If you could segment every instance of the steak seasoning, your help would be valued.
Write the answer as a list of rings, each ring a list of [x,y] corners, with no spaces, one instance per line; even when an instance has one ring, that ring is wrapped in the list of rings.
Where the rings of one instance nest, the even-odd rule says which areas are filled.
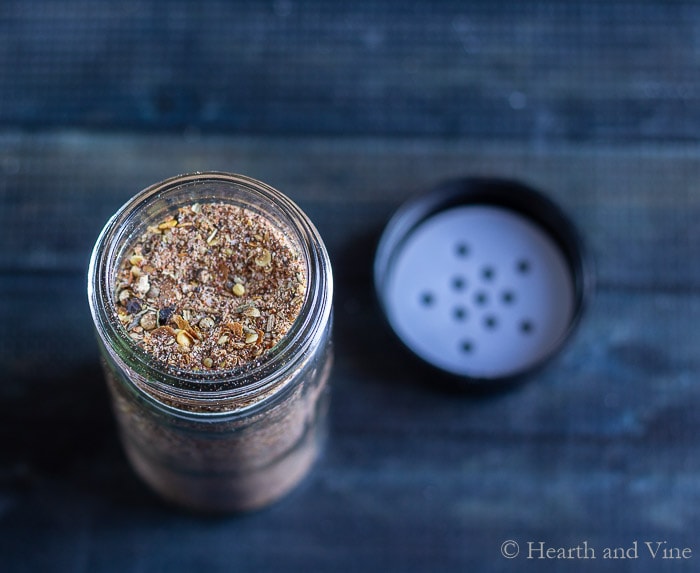
[[[210,513],[258,509],[290,491],[307,473],[321,450],[325,434],[330,364],[333,278],[327,251],[314,225],[290,199],[264,183],[240,175],[212,172],[178,176],[149,187],[127,202],[107,223],[94,247],[88,274],[88,297],[123,446],[134,469],[159,495],[182,506]]]

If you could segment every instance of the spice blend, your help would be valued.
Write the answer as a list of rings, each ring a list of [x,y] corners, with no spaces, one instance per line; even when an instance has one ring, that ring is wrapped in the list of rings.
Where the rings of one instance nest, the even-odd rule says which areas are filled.
[[[107,370],[107,380],[113,396],[125,452],[136,472],[153,488],[165,498],[179,505],[200,511],[214,512],[244,511],[260,508],[279,498],[296,485],[309,470],[323,445],[329,396],[327,383],[333,355],[326,345],[323,352],[315,355],[296,374],[304,381],[272,407],[251,415],[210,424],[205,422],[173,417],[164,424],[162,417],[141,405],[112,371]]]
[[[225,203],[197,203],[179,208],[178,213],[147,229],[125,252],[118,271],[115,307],[118,318],[133,340],[157,360],[169,365],[193,371],[226,370],[259,358],[283,338],[300,312],[307,286],[305,266],[298,252],[285,236],[260,215],[242,207]]]
[[[222,512],[251,510],[269,504],[289,491],[308,473],[324,442],[332,356],[331,327],[333,282],[331,266],[323,242],[307,217],[281,193],[245,176],[215,172],[183,175],[155,184],[133,198],[107,224],[95,246],[90,263],[88,292],[91,310],[103,352],[103,364],[124,450],[135,472],[163,498],[197,511]]]

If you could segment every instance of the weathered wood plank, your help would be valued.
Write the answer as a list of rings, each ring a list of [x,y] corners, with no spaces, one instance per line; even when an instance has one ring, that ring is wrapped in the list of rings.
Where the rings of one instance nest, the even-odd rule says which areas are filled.
[[[695,2],[609,2],[601,0],[578,3],[529,0],[503,6],[490,2],[405,2],[341,3],[323,0],[239,4],[216,0],[202,4],[192,0],[174,2],[129,0],[112,5],[75,0],[65,2],[5,0],[0,7],[0,125],[10,127],[78,126],[125,129],[200,129],[241,133],[446,135],[482,138],[513,138],[534,142],[570,140],[698,140],[698,58],[693,48],[700,8]]]
[[[634,540],[668,540],[681,546],[695,547],[698,516],[692,505],[698,500],[697,459],[674,447],[666,449],[576,447],[556,443],[536,448],[527,443],[438,442],[417,437],[403,443],[378,437],[371,448],[376,457],[367,458],[368,440],[345,435],[335,439],[326,455],[302,488],[268,511],[244,517],[212,520],[190,516],[161,506],[124,470],[123,461],[67,467],[60,480],[39,480],[3,505],[4,522],[12,524],[12,536],[0,537],[0,549],[6,562],[19,565],[13,571],[91,570],[98,573],[124,570],[188,571],[197,565],[215,573],[232,570],[262,572],[307,570],[421,572],[439,570],[541,571],[544,563],[521,558],[508,562],[499,554],[502,541],[515,538],[525,549],[527,541],[542,541],[555,546],[574,546],[585,540],[599,553],[593,571],[621,571],[619,562],[606,563],[601,557],[602,547],[630,546]],[[674,571],[684,564],[655,561],[641,552],[631,571]],[[42,540],[44,551],[31,551],[31,540]]]
[[[492,571],[541,571],[542,563],[504,561],[498,552],[503,539],[544,540],[555,545],[575,545],[586,539],[595,548],[657,538],[692,547],[697,529],[700,474],[697,451],[698,358],[700,299],[693,290],[664,293],[651,289],[623,290],[603,288],[572,345],[530,384],[509,393],[480,398],[445,393],[431,386],[431,376],[403,358],[382,325],[374,305],[367,274],[352,275],[338,285],[332,431],[327,454],[303,487],[273,509],[247,517],[212,521],[184,515],[160,505],[130,472],[118,446],[100,373],[84,293],[84,275],[70,271],[6,272],[0,276],[0,341],[3,381],[0,387],[0,532],[0,554],[16,571],[88,570],[97,572],[135,569],[181,571],[204,564],[210,572],[228,571],[235,562],[239,571],[378,570],[412,572],[435,570],[458,571],[472,567]],[[670,565],[640,560],[638,570],[674,570]],[[596,570],[620,571],[619,564],[596,563]],[[319,216],[333,206],[319,193]],[[42,543],[43,551],[30,550],[32,540]]]
[[[0,269],[6,272],[45,270],[74,271],[84,269],[97,233],[109,216],[130,196],[147,185],[181,172],[215,169],[245,173],[274,185],[295,199],[316,222],[334,258],[339,278],[350,281],[355,274],[366,275],[371,267],[371,246],[394,209],[409,197],[427,189],[444,178],[476,174],[516,178],[546,191],[574,218],[594,255],[601,285],[625,288],[700,289],[700,265],[692,264],[700,237],[700,149],[696,146],[593,147],[585,145],[534,146],[514,144],[475,145],[464,141],[379,139],[198,137],[109,135],[79,132],[61,132],[43,135],[2,134],[0,140]],[[359,245],[364,251],[362,265],[354,254]]]
[[[652,560],[641,546],[639,560],[602,562],[601,549],[662,540],[696,551],[700,495],[699,417],[700,265],[695,264],[700,237],[700,164],[696,34],[700,5],[692,2],[545,2],[341,3],[320,0],[262,3],[136,1],[112,3],[5,0],[0,5],[0,546],[0,566],[10,571],[270,571],[542,571],[543,562],[500,557],[500,544],[507,539],[572,547],[585,540],[599,552],[597,562],[563,563],[573,570],[689,571],[692,563]],[[269,511],[236,518],[210,519],[191,516],[161,505],[132,474],[119,448],[84,293],[88,254],[102,224],[133,192],[175,173],[211,169],[242,172],[269,182],[295,199],[316,222],[331,251],[337,283],[331,436],[325,456],[302,487]],[[456,395],[436,388],[434,374],[409,361],[382,323],[371,290],[371,262],[376,236],[398,204],[445,178],[471,174],[513,177],[546,190],[576,220],[596,259],[599,291],[573,343],[528,385],[490,396]]]

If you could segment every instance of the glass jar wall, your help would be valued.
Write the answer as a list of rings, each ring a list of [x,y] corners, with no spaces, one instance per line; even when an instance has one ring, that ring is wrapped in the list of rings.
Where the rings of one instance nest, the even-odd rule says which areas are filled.
[[[124,448],[135,471],[164,498],[193,509],[216,512],[249,510],[262,507],[288,492],[305,476],[321,450],[325,433],[328,396],[328,377],[332,360],[331,337],[333,279],[328,254],[318,233],[304,213],[287,197],[261,182],[243,176],[223,173],[199,173],[175,177],[144,190],[124,205],[107,223],[96,243],[90,263],[88,282],[89,302],[103,356],[104,367]],[[298,315],[282,339],[257,358],[229,369],[184,368],[156,360],[130,336],[118,317],[117,285],[119,268],[138,237],[185,206],[217,203],[236,205],[267,220],[299,256],[306,272],[306,286]]]

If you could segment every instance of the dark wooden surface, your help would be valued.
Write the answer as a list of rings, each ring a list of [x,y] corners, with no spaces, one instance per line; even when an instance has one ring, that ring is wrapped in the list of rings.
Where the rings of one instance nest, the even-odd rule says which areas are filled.
[[[528,2],[346,3],[321,1],[254,3],[35,1],[5,0],[0,8],[0,572],[355,571],[692,571],[700,558],[700,387],[700,167],[699,66],[700,5],[692,2]],[[253,515],[213,519],[189,515],[163,505],[133,476],[120,450],[99,365],[85,293],[88,254],[103,223],[133,192],[175,173],[209,169],[240,172],[262,179],[295,198],[317,224],[331,252],[337,283],[331,436],[324,457],[301,487],[280,503]],[[599,284],[595,299],[574,339],[547,369],[518,389],[483,397],[445,393],[437,388],[433,376],[408,362],[383,324],[372,295],[370,278],[374,241],[397,205],[444,178],[471,174],[512,177],[547,191],[576,221],[595,258]],[[558,562],[502,558],[500,544],[509,539],[566,548],[588,541],[598,560]],[[643,546],[645,540],[693,549],[690,561],[653,560]],[[639,558],[614,562],[601,559],[604,547],[629,547],[638,541]]]

